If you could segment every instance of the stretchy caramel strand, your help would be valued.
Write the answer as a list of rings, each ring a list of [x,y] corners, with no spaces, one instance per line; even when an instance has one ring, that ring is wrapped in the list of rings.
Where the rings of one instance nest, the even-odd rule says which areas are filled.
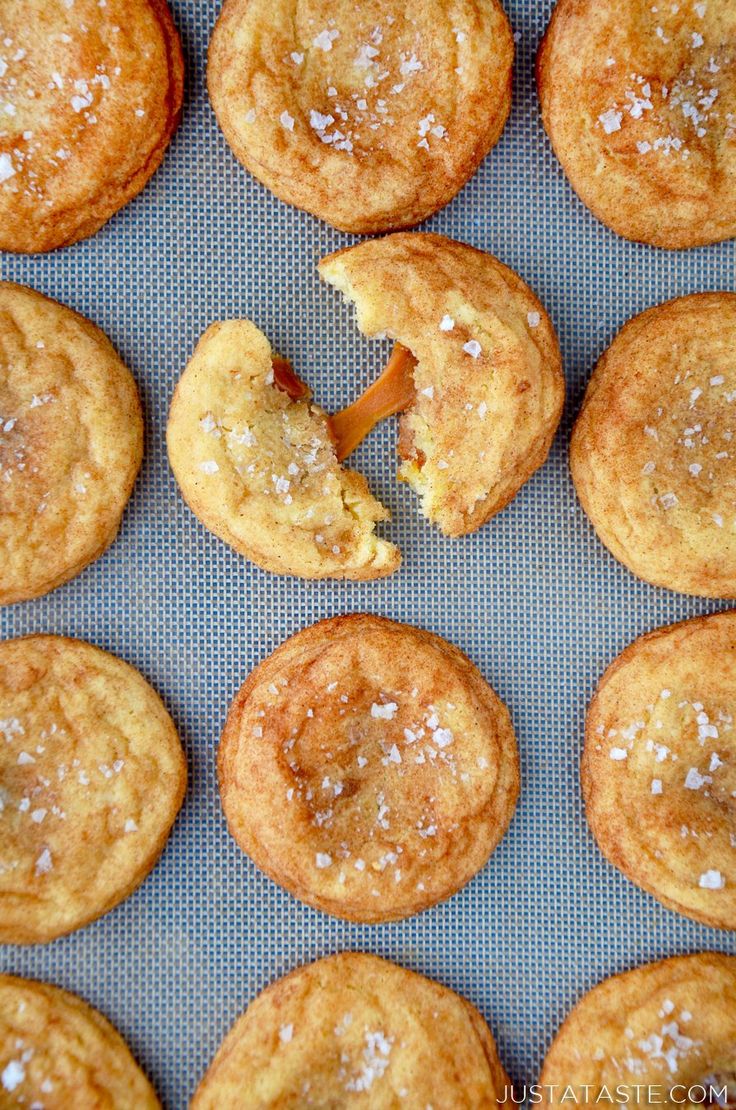
[[[381,375],[364,393],[358,400],[341,412],[329,418],[329,428],[336,450],[337,460],[342,462],[355,450],[381,420],[406,410],[415,398],[415,389],[413,373],[417,361],[407,348],[397,343],[390,359]],[[273,357],[274,383],[293,400],[303,400],[311,397],[311,391],[295,374],[289,362],[281,357]]]

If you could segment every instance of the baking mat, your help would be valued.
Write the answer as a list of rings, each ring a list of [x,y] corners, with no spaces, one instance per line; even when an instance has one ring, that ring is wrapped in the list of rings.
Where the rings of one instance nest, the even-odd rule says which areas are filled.
[[[638,582],[599,545],[576,502],[565,462],[569,430],[592,366],[625,319],[651,305],[686,292],[735,287],[735,243],[672,254],[625,242],[594,221],[569,188],[542,132],[533,80],[533,61],[552,3],[506,0],[519,43],[513,109],[503,139],[459,198],[425,226],[490,251],[521,274],[544,300],[560,333],[568,382],[566,418],[548,463],[501,516],[474,536],[449,542],[419,519],[414,494],[394,480],[395,428],[386,422],[359,450],[354,461],[394,516],[384,533],[401,545],[406,561],[397,576],[374,584],[310,583],[270,576],[244,562],[196,522],[183,503],[165,461],[164,434],[169,397],[199,335],[212,320],[243,316],[253,319],[312,385],[318,402],[335,410],[375,376],[389,349],[359,337],[350,311],[316,276],[317,259],[352,240],[279,202],[238,167],[214,121],[205,92],[205,51],[219,4],[209,0],[175,0],[173,6],[188,58],[188,88],[184,119],[163,167],[143,193],[92,240],[44,258],[0,257],[1,277],[29,284],[82,312],[105,329],[138,379],[147,415],[147,455],[119,538],[106,556],[47,598],[0,610],[2,637],[44,631],[86,638],[137,666],[163,696],[183,735],[192,774],[185,806],[160,863],[139,891],[97,923],[45,947],[0,949],[0,970],[42,978],[79,992],[120,1028],[170,1110],[182,1109],[233,1018],[266,983],[305,961],[345,949],[372,951],[434,978],[466,995],[491,1022],[507,1069],[518,1082],[535,1082],[547,1044],[574,999],[603,977],[649,959],[708,948],[736,953],[736,938],[686,921],[633,887],[600,856],[584,821],[577,774],[586,702],[605,665],[635,636],[656,626],[719,608],[718,603],[680,597]],[[375,927],[352,926],[305,908],[259,874],[226,833],[216,787],[213,756],[229,700],[250,668],[295,630],[329,615],[364,610],[424,626],[461,646],[510,706],[521,749],[523,793],[509,833],[482,873],[448,903],[405,922]]]

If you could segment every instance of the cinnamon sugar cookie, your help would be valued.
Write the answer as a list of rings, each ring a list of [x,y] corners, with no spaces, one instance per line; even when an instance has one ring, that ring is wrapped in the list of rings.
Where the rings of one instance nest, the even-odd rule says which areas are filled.
[[[491,1033],[482,1016],[470,1003],[439,984],[373,956],[353,953],[333,956],[301,968],[268,987],[249,1006],[230,1031],[193,1098],[190,1110],[251,1110],[277,1106],[286,1110],[307,1107],[349,1107],[388,1110],[400,1105],[408,1110],[426,1110],[430,1106],[460,1110],[486,1110],[502,1098],[508,1082]]]
[[[722,0],[692,0],[655,4],[648,0],[559,0],[538,57],[538,81],[544,124],[563,167],[577,193],[597,217],[622,236],[664,248],[679,249],[731,238],[736,232],[736,6]]]
[[[687,594],[736,598],[736,294],[710,293],[680,298],[646,311],[626,324],[601,359],[591,379],[571,442],[570,462],[577,493],[601,540],[627,568],[648,582]]]
[[[736,677],[736,612],[726,612],[663,628],[638,639],[615,660],[602,679],[588,714],[582,776],[588,819],[603,853],[629,878],[670,908],[706,924],[736,930]]]
[[[160,1104],[152,1088],[120,1035],[102,1015],[73,994],[47,984],[0,974],[0,1105],[5,1110],[16,1107],[56,1110],[160,1110]]]
[[[277,377],[270,343],[254,325],[244,320],[212,325],[203,336],[175,391],[166,434],[170,462],[185,499],[194,513],[210,530],[265,570],[311,578],[371,579],[391,574],[401,564],[398,549],[375,535],[375,525],[389,514],[371,494],[364,477],[339,465],[325,412],[309,401],[310,391],[297,382],[294,389]]]
[[[233,701],[220,745],[218,764],[222,802],[232,836],[264,872],[302,901],[341,918],[364,922],[396,920],[422,911],[460,890],[486,863],[511,821],[519,790],[518,751],[508,711],[469,660],[456,647],[427,632],[369,615],[350,615],[323,621],[294,635],[252,672]]]
[[[459,192],[500,137],[510,109],[514,39],[499,0],[458,0],[449,6],[444,0],[377,0],[357,5],[346,0],[226,0],[210,44],[208,79],[211,100],[226,139],[241,163],[282,200],[308,211],[342,230],[367,234],[414,226],[444,206]]]
[[[540,1080],[546,1106],[624,1104],[690,1108],[697,1106],[733,1106],[736,1096],[736,958],[714,952],[662,960],[612,977],[599,984],[579,1001],[560,1029],[547,1055]]]
[[[33,636],[0,643],[0,943],[42,943],[74,930],[105,913],[136,889],[157,861],[183,799],[187,769],[175,727],[157,694],[131,666],[88,644],[56,636]]]
[[[143,421],[135,382],[104,334],[89,321],[29,288],[0,282],[0,605],[41,596],[72,578],[103,553],[114,540],[141,462],[143,447]]]
[[[181,46],[165,0],[3,0],[0,15],[0,250],[34,253],[53,250],[94,234],[119,209],[140,192],[159,165],[178,122],[182,102],[183,68]]]
[[[399,474],[420,496],[422,513],[447,535],[455,537],[475,531],[505,507],[546,459],[561,417],[564,393],[560,351],[554,328],[541,302],[519,276],[492,256],[442,236],[416,233],[395,235],[350,247],[321,261],[320,275],[356,306],[358,326],[368,337],[384,333],[410,351],[416,363],[413,373],[416,394],[400,422],[399,451],[402,461]]]

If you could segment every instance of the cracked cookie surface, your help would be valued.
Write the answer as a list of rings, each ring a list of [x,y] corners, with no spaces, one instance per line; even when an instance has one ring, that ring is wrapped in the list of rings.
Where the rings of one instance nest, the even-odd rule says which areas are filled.
[[[499,1058],[493,1036],[481,1015],[469,1002],[439,984],[375,956],[353,953],[333,956],[297,970],[268,987],[249,1006],[226,1037],[192,1101],[192,1110],[249,1110],[341,1107],[390,1110],[399,1105],[409,1110],[426,1110],[427,1106],[452,1107],[456,1110],[486,1110],[500,1098],[509,1082]]]
[[[587,818],[605,856],[631,880],[672,909],[711,926],[736,930],[736,680],[736,612],[724,612],[656,630],[634,641],[610,666],[600,682],[588,714],[582,773]]]
[[[422,513],[450,537],[472,533],[503,509],[546,459],[561,417],[564,394],[561,354],[553,325],[541,302],[517,274],[490,255],[442,236],[423,233],[404,233],[362,243],[326,257],[319,265],[320,276],[355,305],[359,329],[368,336],[385,334],[405,346],[418,362],[413,371],[417,396],[399,421],[400,476],[420,495]]]
[[[143,423],[138,393],[132,377],[101,330],[76,313],[28,288],[0,282],[0,605],[38,597],[71,579],[105,551],[113,541],[139,469],[143,450]]]
[[[0,974],[0,1105],[6,1110],[16,1107],[33,1108],[37,1110],[147,1110],[160,1110],[160,1104],[150,1084],[133,1058],[125,1042],[107,1019],[75,995],[44,983]]]
[[[160,855],[184,796],[187,769],[177,732],[158,695],[132,666],[88,644],[56,636],[34,636],[0,642],[0,943],[43,943],[82,926],[117,905],[143,881]]]
[[[736,294],[715,292],[682,297],[650,309],[628,321],[601,358],[591,378],[571,440],[570,465],[578,496],[600,539],[618,560],[646,582],[693,595],[729,598],[736,597],[736,411]]]
[[[484,866],[511,822],[519,790],[518,750],[508,711],[474,665],[455,646],[433,634],[371,615],[351,615],[323,621],[294,635],[251,673],[231,705],[218,756],[220,791],[230,831],[239,844],[265,873],[301,900],[335,916],[365,922],[396,920],[419,912],[454,894]]]
[[[736,1095],[736,958],[718,953],[706,953],[661,960],[612,977],[597,985],[578,1002],[558,1032],[544,1063],[539,1083],[545,1090],[544,1106],[563,1106],[575,1101],[601,1104],[616,1098],[620,1087],[631,1102],[691,1109],[695,1106],[711,1105],[732,1106]],[[712,1101],[702,1091],[696,1103],[687,1098],[689,1090],[703,1084],[715,1087]],[[548,1088],[554,1088],[555,1096],[550,1098]]]
[[[414,226],[448,203],[472,176],[503,130],[510,108],[514,47],[510,25],[498,0],[403,0],[370,0],[359,5],[341,0],[227,0],[210,43],[208,77],[210,96],[222,130],[239,161],[282,200],[306,210],[342,230],[368,234]]]
[[[182,102],[183,64],[180,43],[165,0],[69,0],[53,3],[42,0],[4,0],[0,12],[0,244],[2,250],[33,253],[53,250],[94,234],[120,208],[140,192],[159,165],[178,122]]]
[[[736,174],[736,6],[720,0],[682,0],[678,3],[652,4],[650,0],[559,0],[539,53],[538,82],[543,121],[555,151],[575,191],[596,216],[621,236],[665,248],[682,249],[736,236],[734,181]]]

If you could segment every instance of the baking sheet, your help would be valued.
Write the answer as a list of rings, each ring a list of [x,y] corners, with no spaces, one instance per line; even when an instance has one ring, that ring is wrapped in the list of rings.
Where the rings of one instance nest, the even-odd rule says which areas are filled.
[[[575,500],[566,465],[566,440],[586,382],[599,353],[629,316],[670,297],[705,289],[735,289],[735,243],[671,254],[624,242],[597,223],[572,194],[542,132],[533,80],[534,54],[551,9],[550,0],[506,0],[519,40],[513,111],[503,139],[465,191],[426,227],[490,251],[521,274],[545,302],[560,333],[568,382],[568,407],[550,461],[501,516],[475,536],[449,542],[419,518],[414,494],[394,480],[395,428],[386,422],[359,450],[354,461],[395,517],[383,533],[400,544],[406,560],[398,575],[376,584],[311,583],[273,577],[246,563],[197,523],[183,504],[165,460],[164,433],[169,397],[199,335],[213,319],[251,317],[313,387],[317,400],[330,410],[344,404],[374,377],[389,348],[360,338],[347,307],[315,275],[319,257],[352,241],[279,202],[238,167],[215,123],[205,92],[205,50],[219,4],[206,0],[173,0],[189,63],[186,115],[163,167],[142,195],[91,241],[40,259],[0,256],[1,277],[29,284],[86,314],[108,333],[141,386],[147,417],[147,456],[119,538],[109,553],[72,582],[44,599],[0,610],[2,637],[44,631],[86,638],[136,665],[161,693],[180,728],[192,772],[186,803],[161,862],[137,893],[96,923],[46,947],[0,949],[0,970],[42,978],[77,992],[103,1011],[123,1033],[170,1110],[182,1110],[223,1035],[242,1008],[269,981],[305,961],[345,949],[372,951],[441,981],[468,997],[489,1019],[508,1070],[517,1082],[535,1082],[546,1046],[574,999],[604,976],[661,956],[712,948],[736,954],[736,938],[686,921],[636,889],[603,860],[584,821],[577,774],[586,702],[605,665],[640,632],[721,606],[651,588],[635,580],[599,545]],[[483,872],[450,902],[406,922],[376,927],[351,926],[306,908],[259,874],[226,833],[215,782],[214,753],[229,700],[250,668],[292,632],[326,616],[365,610],[427,627],[466,651],[510,706],[521,748],[523,793],[511,830]]]

